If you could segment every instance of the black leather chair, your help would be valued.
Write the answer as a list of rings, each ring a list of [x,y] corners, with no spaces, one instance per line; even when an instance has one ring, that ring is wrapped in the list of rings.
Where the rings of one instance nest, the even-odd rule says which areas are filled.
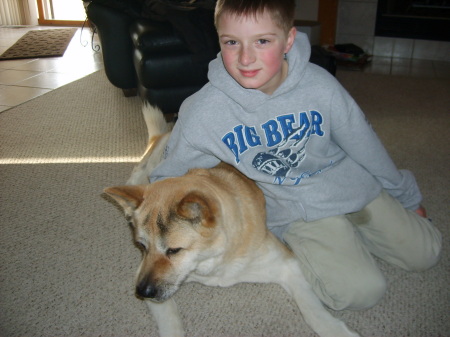
[[[133,44],[129,32],[130,27],[133,22],[140,17],[140,4],[136,1],[118,1],[112,0],[108,5],[107,0],[103,1],[90,1],[86,8],[87,17],[94,28],[99,37],[102,50],[102,54],[104,66],[107,77],[112,84],[117,87],[124,90],[126,96],[136,95],[137,77],[133,62]]]
[[[179,18],[173,18],[179,24],[178,28],[168,20],[157,21],[151,18],[143,16],[140,2],[136,0],[92,0],[86,8],[86,12],[90,23],[94,25],[100,40],[106,75],[113,85],[123,90],[126,97],[139,93],[143,99],[158,107],[165,113],[177,113],[180,106],[184,99],[200,89],[207,81],[208,64],[220,52],[213,21],[213,11],[209,9],[197,9],[190,11],[180,11]]]
[[[219,50],[218,44],[212,51],[194,52],[181,37],[174,33],[173,29],[170,25],[153,23],[141,19],[131,24],[131,37],[134,47],[133,55],[135,68],[138,78],[137,84],[140,95],[148,101],[160,107],[164,113],[176,113],[184,99],[200,89],[207,81],[208,64],[217,54]]]

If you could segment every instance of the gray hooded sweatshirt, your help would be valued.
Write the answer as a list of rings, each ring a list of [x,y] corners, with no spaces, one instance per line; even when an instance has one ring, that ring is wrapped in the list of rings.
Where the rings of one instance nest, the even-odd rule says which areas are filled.
[[[153,172],[150,178],[152,182],[163,178],[182,175],[192,168],[211,168],[221,161],[231,164],[248,177],[254,180],[262,190],[266,199],[267,227],[279,237],[290,223],[300,219],[307,221],[359,211],[378,196],[383,188],[400,201],[405,208],[414,210],[420,205],[421,195],[412,173],[405,170],[398,170],[357,104],[333,76],[323,69],[309,62],[310,54],[310,44],[305,34],[298,33],[292,49],[288,54],[288,76],[271,96],[255,89],[244,89],[226,71],[220,55],[209,64],[209,82],[199,91],[184,101],[180,109],[179,117],[166,149],[165,159]]]

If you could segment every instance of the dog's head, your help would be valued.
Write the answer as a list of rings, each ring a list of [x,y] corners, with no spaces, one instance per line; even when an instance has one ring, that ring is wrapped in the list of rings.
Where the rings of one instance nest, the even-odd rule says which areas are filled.
[[[124,210],[127,219],[134,229],[135,240],[137,244],[143,250],[143,258],[137,276],[136,291],[138,296],[151,299],[155,301],[164,301],[174,294],[189,274],[194,271],[207,273],[207,269],[210,263],[205,262],[223,253],[222,248],[220,231],[218,227],[222,217],[219,203],[212,191],[208,192],[208,188],[202,188],[200,180],[180,178],[171,178],[149,185],[123,186],[107,188],[105,192],[117,201]]]

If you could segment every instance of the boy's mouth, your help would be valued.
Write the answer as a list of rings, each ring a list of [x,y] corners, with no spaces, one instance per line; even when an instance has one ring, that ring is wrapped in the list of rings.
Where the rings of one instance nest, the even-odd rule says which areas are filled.
[[[259,70],[243,70],[241,69],[239,70],[242,76],[252,78],[250,77],[254,77],[258,74]]]

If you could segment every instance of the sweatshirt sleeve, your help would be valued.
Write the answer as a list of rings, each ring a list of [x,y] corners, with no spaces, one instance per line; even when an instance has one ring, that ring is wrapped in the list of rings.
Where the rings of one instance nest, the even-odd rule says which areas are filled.
[[[164,159],[153,171],[150,175],[150,182],[152,182],[170,177],[175,177],[183,175],[187,173],[187,171],[193,168],[210,168],[215,166],[221,161],[213,156],[208,154],[205,150],[193,145],[188,139],[185,134],[187,132],[182,119],[179,119],[176,123],[170,137],[164,153]],[[193,130],[187,128],[189,132],[194,132],[198,133],[202,130]]]
[[[404,207],[411,210],[416,210],[419,206],[422,199],[420,191],[413,174],[407,170],[398,170],[382,143],[369,123],[366,119],[364,114],[359,107],[347,92],[337,94],[333,100],[332,109],[331,113],[340,116],[333,121],[332,116],[332,138],[347,154],[350,158],[361,166],[375,177],[386,191],[399,200]]]

